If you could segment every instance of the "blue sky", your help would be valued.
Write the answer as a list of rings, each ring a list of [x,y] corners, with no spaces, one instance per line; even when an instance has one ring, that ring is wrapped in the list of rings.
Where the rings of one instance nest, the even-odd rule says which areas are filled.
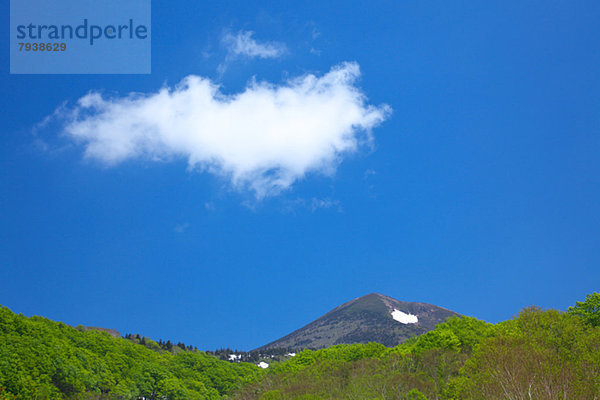
[[[7,57],[1,65],[0,228],[0,304],[27,315],[39,315],[73,324],[100,326],[193,344],[204,350],[225,346],[249,350],[291,332],[343,302],[374,291],[402,300],[427,302],[493,322],[510,318],[526,305],[563,309],[600,287],[600,55],[600,4],[589,1],[464,1],[314,2],[152,1],[152,75],[10,75]],[[104,106],[121,107],[130,92],[154,94],[164,86],[186,94],[206,93],[175,85],[191,74],[219,87],[220,96],[211,100],[216,107],[239,94],[275,93],[283,87],[301,93],[296,84],[306,78],[322,83],[346,65],[360,67],[353,79],[325,85],[323,97],[300,94],[296,103],[265,103],[275,111],[260,116],[275,131],[275,138],[244,124],[264,108],[232,109],[212,125],[193,122],[206,111],[196,103],[182,111],[174,99],[160,105],[185,117],[186,126],[167,125],[148,137],[157,143],[145,148],[114,148],[115,140],[132,135],[131,125],[113,113],[92,112],[68,127],[60,117],[40,129],[34,128],[63,104],[70,112],[78,108],[77,101],[91,92],[101,94]],[[204,132],[206,139],[242,133],[236,153],[217,146],[204,156],[205,145],[164,145],[180,132]],[[278,142],[278,132],[291,132],[306,120],[306,132],[315,142],[299,149],[291,133]],[[356,119],[345,122],[320,103],[325,97],[345,109],[355,106]],[[297,111],[293,104],[309,104],[299,118],[284,119]],[[8,31],[4,32],[0,50],[8,56]],[[132,115],[143,119],[145,106],[140,102]],[[3,4],[2,17],[8,27],[9,4]],[[314,132],[308,122],[333,128]],[[236,52],[236,39],[250,38]],[[116,125],[94,125],[103,118]],[[331,134],[331,141],[319,142],[324,134]],[[243,124],[230,129],[227,121]]]

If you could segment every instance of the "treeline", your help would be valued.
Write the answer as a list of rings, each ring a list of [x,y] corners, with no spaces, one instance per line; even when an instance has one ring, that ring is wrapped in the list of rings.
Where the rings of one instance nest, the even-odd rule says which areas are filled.
[[[27,399],[167,399],[171,400],[216,399],[225,397],[239,386],[251,381],[261,372],[259,367],[246,363],[232,364],[185,346],[172,346],[177,351],[166,351],[168,345],[135,336],[128,339],[112,337],[107,333],[82,327],[75,328],[40,317],[27,317],[15,314],[5,307],[0,307],[0,400]]]
[[[256,363],[260,361],[277,362],[281,362],[290,358],[291,356],[296,354],[295,350],[291,348],[272,348],[261,350],[244,351],[229,349],[231,348],[222,348],[214,351],[206,351],[206,353],[215,356],[221,360],[233,362],[245,362]]]
[[[186,351],[198,350],[197,347],[190,345],[186,345],[182,342],[178,342],[174,345],[170,340],[164,341],[160,338],[157,342],[147,337],[142,336],[139,334],[132,334],[128,333],[123,337],[129,340],[134,343],[142,345],[152,350],[163,350],[176,353],[181,350]]]
[[[429,332],[390,349],[376,343],[337,346],[317,351],[306,350],[284,363],[272,366],[258,381],[243,388],[235,398],[245,400],[314,399],[491,400],[554,400],[559,399],[600,400],[600,294],[595,293],[566,312],[533,308],[525,309],[514,319],[494,325],[469,317],[454,317]]]
[[[283,362],[274,362],[266,371],[248,363],[231,363],[184,345],[152,340],[136,335],[120,338],[93,329],[75,328],[40,317],[26,318],[0,306],[0,400],[33,399],[111,399],[183,400],[233,398],[244,400],[314,399],[489,400],[552,400],[559,399],[600,400],[600,294],[594,293],[565,312],[527,308],[513,319],[493,325],[470,317],[452,318],[431,331],[390,349],[376,343],[335,346],[317,351],[306,350]],[[241,353],[225,348],[214,353],[222,358]],[[290,349],[280,349],[281,356]]]

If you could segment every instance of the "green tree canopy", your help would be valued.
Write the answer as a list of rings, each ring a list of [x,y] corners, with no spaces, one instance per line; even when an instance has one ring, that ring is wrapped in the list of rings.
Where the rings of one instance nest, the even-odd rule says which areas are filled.
[[[576,306],[569,307],[568,311],[570,314],[577,315],[583,317],[585,321],[593,326],[600,326],[600,293],[595,292],[592,294],[588,294],[583,302],[576,302]]]

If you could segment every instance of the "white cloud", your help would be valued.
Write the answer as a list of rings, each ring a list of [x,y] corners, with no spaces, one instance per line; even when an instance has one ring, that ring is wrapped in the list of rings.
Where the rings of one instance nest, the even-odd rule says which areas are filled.
[[[320,198],[314,197],[310,199],[299,198],[283,200],[281,210],[283,213],[296,214],[297,211],[302,210],[309,210],[314,213],[319,210],[330,209],[341,213],[343,210],[342,203],[336,199],[332,199],[328,197]]]
[[[275,194],[289,187],[308,173],[332,174],[345,155],[355,152],[364,144],[371,140],[371,130],[386,119],[391,110],[387,105],[378,106],[368,105],[366,97],[354,83],[360,74],[357,63],[344,63],[333,68],[323,76],[308,74],[278,85],[261,82],[251,82],[242,92],[232,95],[224,95],[210,79],[197,76],[188,76],[173,88],[165,87],[154,93],[108,98],[97,92],[91,92],[79,99],[75,107],[61,109],[64,134],[84,147],[85,156],[111,166],[130,159],[164,160],[186,158],[189,166],[227,178],[236,190],[250,189],[258,199]]]
[[[174,228],[174,232],[177,233],[183,233],[188,229],[190,225],[186,221],[186,223],[177,224]]]
[[[377,174],[376,170],[372,169],[368,168],[370,169],[365,170],[364,175],[364,179],[368,179],[371,176],[373,176]]]
[[[223,36],[222,43],[226,46],[229,53],[236,56],[257,57],[265,59],[268,58],[278,58],[287,52],[285,44],[278,42],[266,42],[260,43],[252,38],[254,32],[250,31],[241,31],[234,35],[230,33]]]
[[[312,198],[311,203],[311,210],[314,212],[319,209],[328,209],[333,207],[337,208],[337,211],[341,213],[342,209],[340,201],[338,200],[327,198],[321,198],[323,199],[316,198]]]

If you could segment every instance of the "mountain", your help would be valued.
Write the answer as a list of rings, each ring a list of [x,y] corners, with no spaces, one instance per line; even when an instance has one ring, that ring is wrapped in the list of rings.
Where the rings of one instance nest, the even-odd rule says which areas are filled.
[[[373,293],[355,299],[339,306],[311,323],[279,339],[265,345],[256,350],[263,350],[271,348],[314,349],[327,347],[337,344],[343,344],[377,342],[389,347],[400,344],[410,337],[424,333],[431,330],[438,324],[443,322],[451,316],[461,316],[457,313],[428,303],[405,302],[377,293]]]

